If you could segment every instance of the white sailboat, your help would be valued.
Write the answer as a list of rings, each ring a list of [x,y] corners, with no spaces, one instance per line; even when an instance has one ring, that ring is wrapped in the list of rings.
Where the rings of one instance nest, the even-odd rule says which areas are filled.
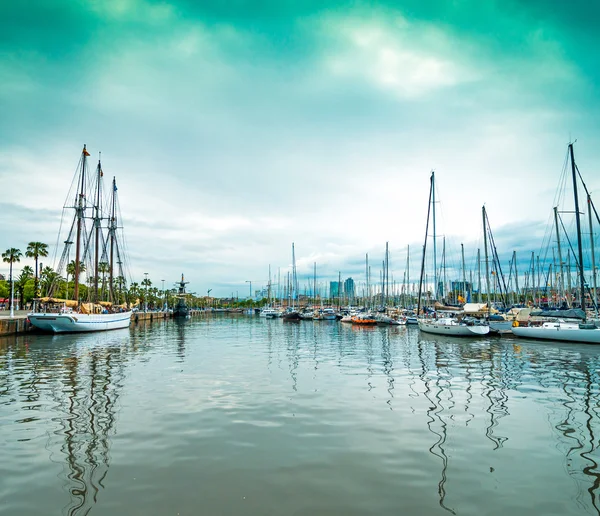
[[[600,329],[594,324],[585,322],[586,315],[585,310],[585,282],[583,262],[583,255],[577,177],[578,171],[574,159],[573,144],[569,143],[568,149],[571,165],[574,200],[574,208],[576,223],[578,251],[579,285],[581,304],[581,308],[579,317],[580,321],[574,320],[568,320],[568,314],[564,311],[561,318],[560,310],[556,314],[542,314],[542,318],[546,315],[546,320],[539,321],[531,320],[514,322],[512,330],[515,335],[527,338],[593,344],[600,344]],[[588,191],[588,209],[594,209]],[[590,234],[594,235],[591,227]],[[597,300],[593,299],[594,305]],[[592,220],[590,215],[590,225]],[[593,248],[593,239],[591,243]]]
[[[419,318],[418,321],[419,329],[424,332],[442,335],[457,336],[470,336],[468,337],[488,335],[490,328],[488,325],[469,325],[456,319],[451,317],[446,318],[432,319]]]
[[[119,278],[124,279],[122,266],[124,257],[120,254],[116,232],[118,228],[117,216],[116,182],[113,178],[109,216],[104,218],[102,210],[102,182],[103,172],[99,159],[95,177],[90,181],[87,175],[87,159],[90,155],[84,145],[74,184],[76,188],[74,205],[69,207],[74,209],[75,213],[60,261],[57,272],[61,273],[68,266],[69,246],[75,242],[76,254],[74,264],[74,297],[72,301],[50,297],[39,300],[46,306],[63,306],[55,311],[47,311],[39,310],[28,314],[29,321],[39,330],[56,333],[93,332],[127,328],[130,324],[132,312],[124,307],[117,306],[114,288],[114,265],[119,264]],[[101,301],[98,290],[99,266],[101,256],[109,265],[109,301]],[[92,281],[88,289],[88,300],[80,299],[80,277],[86,261],[90,264]],[[107,229],[109,238],[106,243],[102,237],[102,220],[109,220]],[[92,218],[93,227],[90,233],[86,233],[85,220]],[[57,289],[59,285],[52,285],[51,289]],[[88,191],[94,192],[88,197]],[[92,188],[88,189],[91,182]]]
[[[430,211],[433,205],[433,220],[435,225],[435,175],[432,171],[430,181],[430,186],[429,201],[424,245],[421,266],[417,307],[417,321],[420,331],[441,335],[449,335],[459,337],[465,337],[482,336],[488,334],[490,329],[488,324],[469,324],[454,317],[448,317],[433,319],[425,317],[420,315],[422,290],[425,267],[425,262],[430,216]],[[435,235],[434,237],[434,269],[436,266]],[[434,280],[434,290],[437,291],[437,277]]]

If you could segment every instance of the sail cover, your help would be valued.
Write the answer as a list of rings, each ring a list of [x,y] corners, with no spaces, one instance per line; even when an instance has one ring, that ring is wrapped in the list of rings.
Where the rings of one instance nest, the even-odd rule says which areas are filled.
[[[578,308],[579,309],[557,310],[541,310],[531,311],[531,316],[546,317],[555,317],[586,320],[586,316],[584,311]]]

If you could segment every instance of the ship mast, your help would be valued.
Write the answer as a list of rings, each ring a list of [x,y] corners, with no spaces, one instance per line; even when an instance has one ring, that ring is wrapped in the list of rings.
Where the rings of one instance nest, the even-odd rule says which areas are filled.
[[[96,172],[97,178],[97,184],[95,206],[94,226],[95,230],[94,269],[94,302],[98,303],[98,279],[99,259],[100,237],[100,233],[101,229],[100,225],[101,219],[100,213],[101,193],[101,179],[103,175],[100,158],[99,159]]]
[[[89,153],[86,149],[86,145],[84,144],[82,155],[80,183],[80,191],[77,197],[75,209],[76,211],[77,224],[76,239],[76,245],[74,289],[74,298],[79,304],[79,284],[80,266],[81,244],[81,237],[83,218],[85,208],[84,204],[85,194],[85,182],[86,160]]]
[[[423,281],[425,266],[425,261],[427,242],[429,224],[431,207],[432,193],[434,190],[434,172],[432,172],[430,180],[430,187],[428,207],[426,227],[422,258],[421,267],[418,295],[417,310],[417,316],[418,318],[421,306],[421,301]]]
[[[110,252],[109,275],[109,285],[110,301],[114,302],[115,297],[114,296],[114,250],[115,242],[116,220],[116,192],[117,190],[115,177],[113,177],[111,199],[111,209],[109,230],[110,240]]]
[[[576,168],[573,150],[573,144],[569,143],[569,149],[571,161],[573,186],[574,192],[574,204],[576,220],[576,224],[578,248],[580,285],[581,305],[581,309],[585,312],[585,283],[584,276],[583,257],[580,214],[577,185]]]

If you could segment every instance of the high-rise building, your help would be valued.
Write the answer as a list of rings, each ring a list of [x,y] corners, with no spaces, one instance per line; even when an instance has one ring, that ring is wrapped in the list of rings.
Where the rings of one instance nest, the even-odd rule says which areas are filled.
[[[330,281],[330,298],[336,298],[341,294],[340,289],[341,284],[337,281]]]
[[[354,297],[355,293],[355,285],[354,280],[350,277],[344,281],[344,292],[346,297],[350,298]]]

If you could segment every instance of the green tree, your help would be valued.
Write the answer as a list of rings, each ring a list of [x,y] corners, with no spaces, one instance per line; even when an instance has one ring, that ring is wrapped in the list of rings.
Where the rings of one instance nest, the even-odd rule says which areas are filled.
[[[109,263],[104,261],[100,261],[98,265],[98,271],[101,275],[101,293],[100,298],[105,301],[106,285],[106,275],[110,270]]]
[[[21,309],[23,309],[25,302],[25,288],[27,284],[33,277],[34,273],[33,269],[29,266],[24,266],[19,276],[15,282],[15,290],[19,296],[20,304]]]
[[[9,279],[11,286],[13,283],[13,263],[20,262],[20,258],[22,257],[22,252],[18,249],[14,248],[10,248],[5,251],[2,255],[3,262],[9,263]],[[14,301],[9,294],[10,299],[10,303],[11,309]]]
[[[36,297],[39,297],[40,291],[39,293],[38,263],[39,257],[48,257],[48,245],[44,243],[40,242],[30,242],[27,247],[25,255],[27,257],[35,259],[35,286],[34,288]]]
[[[10,290],[8,282],[0,280],[0,298],[7,299],[10,295]]]

